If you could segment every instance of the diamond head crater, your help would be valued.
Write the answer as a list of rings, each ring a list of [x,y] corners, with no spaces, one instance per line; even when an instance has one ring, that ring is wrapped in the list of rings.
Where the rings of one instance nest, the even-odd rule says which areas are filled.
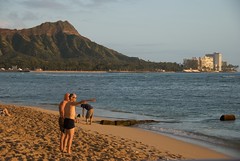
[[[166,62],[154,62],[146,61],[136,57],[130,57],[118,52],[113,49],[110,49],[91,40],[83,36],[67,21],[59,21],[55,22],[45,22],[38,26],[30,28],[18,30],[16,29],[4,29],[0,28],[0,69],[9,69],[14,66],[23,69],[36,70],[34,69],[51,70],[78,71],[182,71],[182,65],[176,63]]]

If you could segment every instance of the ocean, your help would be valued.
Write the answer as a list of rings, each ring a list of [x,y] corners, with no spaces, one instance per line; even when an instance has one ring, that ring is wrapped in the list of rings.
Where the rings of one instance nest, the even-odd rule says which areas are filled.
[[[26,73],[22,72],[0,72],[0,103],[34,106],[38,106],[47,109],[58,110],[58,105],[66,92],[78,94],[78,100],[96,97],[97,102],[90,103],[95,109],[95,116],[119,119],[153,119],[160,122],[147,124],[137,125],[137,127],[163,134],[182,140],[207,147],[234,157],[240,158],[240,73],[92,73],[62,72],[30,72]],[[235,121],[219,121],[222,114],[233,114],[237,117]],[[80,114],[81,110],[79,106],[76,111]]]

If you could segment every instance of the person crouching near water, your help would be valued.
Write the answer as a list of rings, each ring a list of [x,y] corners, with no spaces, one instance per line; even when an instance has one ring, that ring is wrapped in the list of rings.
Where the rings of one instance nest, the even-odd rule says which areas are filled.
[[[88,124],[88,120],[90,125],[91,125],[93,117],[94,111],[93,107],[91,105],[87,104],[86,100],[82,105],[81,103],[82,111],[82,117],[84,117],[84,112],[85,108],[87,112],[86,113],[86,117],[85,115],[86,119],[86,124]]]
[[[72,142],[74,134],[75,128],[75,123],[76,107],[77,105],[82,104],[87,101],[95,102],[96,100],[95,98],[87,100],[83,100],[79,102],[76,102],[77,96],[77,95],[73,93],[69,95],[69,103],[68,101],[64,109],[64,124],[65,134],[64,143],[63,145],[64,149],[63,151],[68,153],[71,154],[71,150]]]

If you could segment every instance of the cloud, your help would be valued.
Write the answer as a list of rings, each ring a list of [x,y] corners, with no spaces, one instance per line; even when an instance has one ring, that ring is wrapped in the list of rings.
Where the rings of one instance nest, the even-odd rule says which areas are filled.
[[[140,44],[135,44],[135,46],[140,47],[151,47],[158,46],[165,45],[165,43],[138,43]]]
[[[24,12],[20,14],[19,12],[15,11],[11,11],[5,15],[5,19],[0,20],[0,28],[18,29],[23,29],[21,28],[29,27],[27,24],[26,26],[27,22],[33,22],[39,19],[38,15],[28,11]]]
[[[7,15],[8,21],[7,26],[5,27],[9,28],[14,29],[18,28],[16,29],[20,29],[27,26],[23,23],[25,22],[23,21],[21,16],[16,12],[11,12]]]
[[[6,16],[10,19],[19,19],[19,14],[18,14],[15,12],[11,12]]]
[[[52,0],[33,0],[35,1],[31,0],[25,0],[25,1],[18,3],[27,7],[33,8],[48,9],[66,9],[65,5],[59,2],[60,1]]]
[[[102,1],[96,0],[92,0],[92,4],[95,5],[99,5],[97,6],[101,5],[105,5],[106,4],[119,2],[119,0],[100,0]]]
[[[23,20],[35,20],[39,19],[39,16],[34,13],[28,11],[24,13],[22,19]]]
[[[106,5],[114,3],[119,3],[117,2],[126,1],[127,3],[127,0],[71,0],[71,2],[76,4],[81,7],[94,8],[100,7]]]
[[[0,21],[0,28],[8,28],[10,25],[10,23],[6,21]]]

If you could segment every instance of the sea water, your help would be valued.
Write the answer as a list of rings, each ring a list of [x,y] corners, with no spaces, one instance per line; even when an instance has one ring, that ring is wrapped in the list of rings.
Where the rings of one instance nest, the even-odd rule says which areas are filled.
[[[138,127],[156,132],[197,144],[199,144],[234,157],[240,157],[240,73],[86,73],[34,72],[24,73],[0,72],[0,103],[12,103],[20,105],[24,105],[39,106],[47,109],[58,110],[58,105],[66,92],[78,94],[78,100],[95,97],[98,101],[92,104],[95,109],[95,115],[98,116],[122,119],[153,119],[161,122],[148,124],[138,125]],[[224,114],[233,114],[237,117],[235,121],[220,121],[219,118]],[[81,109],[77,107],[77,112],[80,113]]]

